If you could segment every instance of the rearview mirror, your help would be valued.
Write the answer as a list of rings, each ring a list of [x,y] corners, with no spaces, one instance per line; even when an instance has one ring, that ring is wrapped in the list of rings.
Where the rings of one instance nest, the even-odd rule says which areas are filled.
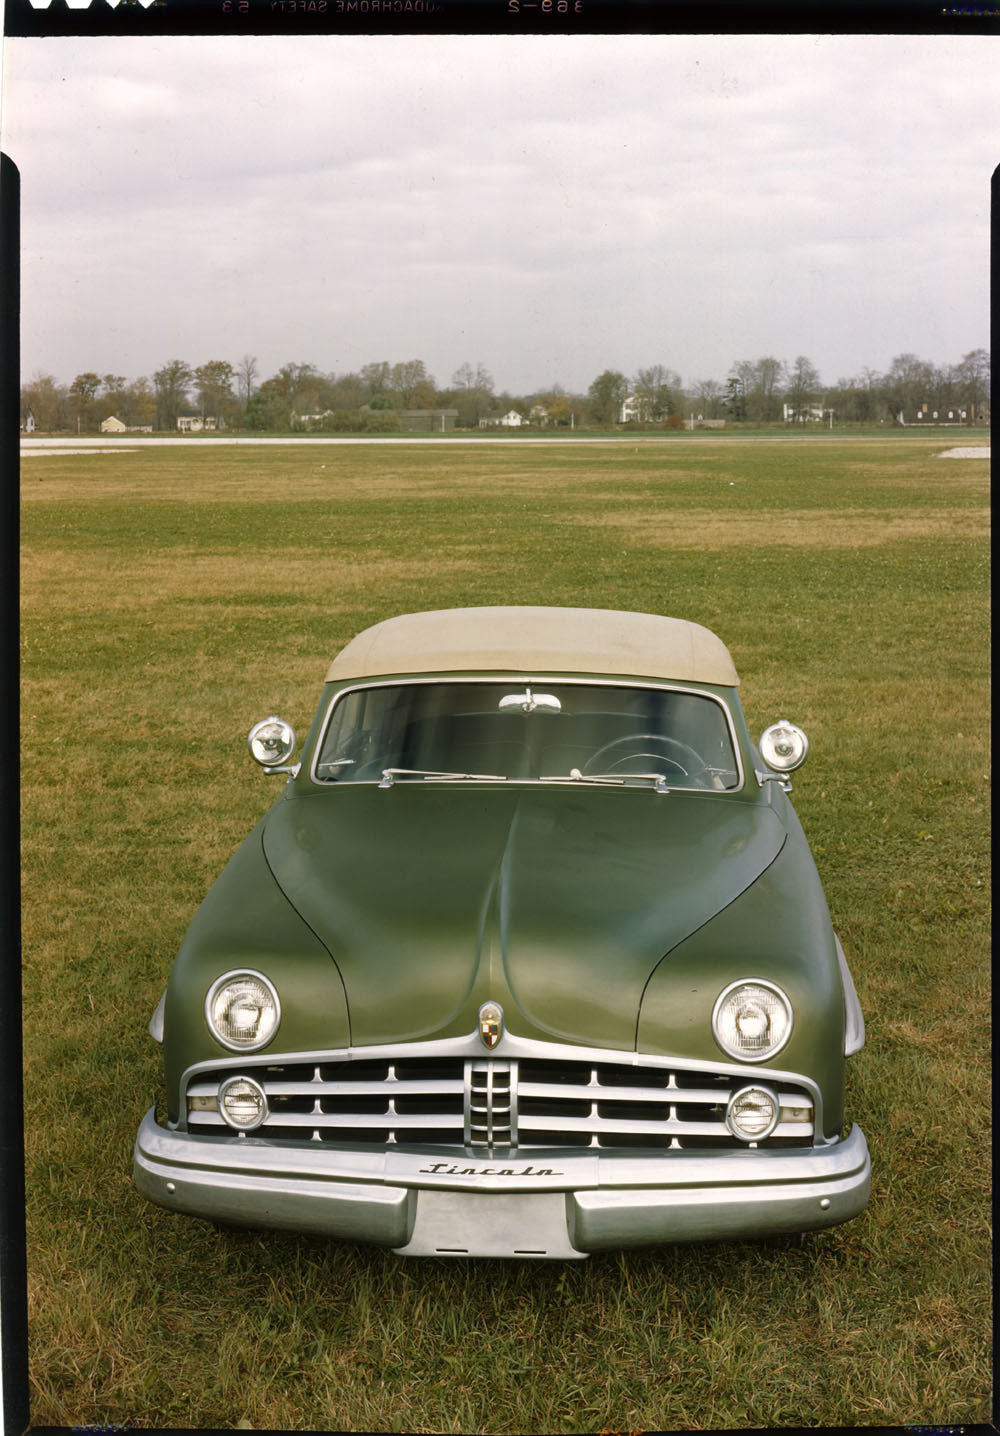
[[[530,686],[526,686],[524,692],[507,694],[500,699],[498,706],[500,711],[520,711],[528,713],[540,710],[548,712],[561,712],[561,701],[553,694],[533,694]]]

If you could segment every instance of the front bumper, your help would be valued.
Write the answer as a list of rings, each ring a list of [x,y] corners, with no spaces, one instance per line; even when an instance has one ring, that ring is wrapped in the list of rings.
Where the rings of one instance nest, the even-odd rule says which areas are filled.
[[[151,1109],[140,1126],[134,1151],[134,1178],[139,1191],[158,1205],[209,1219],[381,1244],[405,1255],[447,1255],[572,1259],[597,1251],[690,1240],[751,1237],[822,1228],[844,1222],[865,1209],[870,1191],[870,1160],[863,1132],[855,1125],[843,1141],[811,1148],[646,1156],[548,1151],[465,1158],[448,1151],[311,1149],[244,1137],[195,1136],[159,1126]]]

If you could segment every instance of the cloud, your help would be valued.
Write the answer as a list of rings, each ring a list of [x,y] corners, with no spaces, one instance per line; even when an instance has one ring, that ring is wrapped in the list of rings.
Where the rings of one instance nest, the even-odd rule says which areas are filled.
[[[147,373],[168,357],[258,353],[264,373],[295,356],[330,369],[421,354],[442,379],[464,359],[482,360],[513,390],[555,380],[583,388],[599,369],[663,362],[690,374],[724,374],[736,353],[808,353],[826,374],[882,366],[904,346],[942,363],[985,341],[989,172],[1000,128],[995,41],[941,37],[363,36],[311,38],[8,41],[7,149],[22,168],[24,354],[27,365],[70,377],[84,367]]]

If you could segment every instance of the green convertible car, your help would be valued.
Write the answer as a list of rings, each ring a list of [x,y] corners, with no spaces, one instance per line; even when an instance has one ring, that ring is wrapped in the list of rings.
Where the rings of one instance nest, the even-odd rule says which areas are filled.
[[[268,771],[286,775],[281,795],[227,865],[193,919],[150,1027],[165,1057],[166,1112],[148,1112],[135,1140],[134,1180],[152,1202],[216,1221],[379,1243],[402,1254],[571,1259],[601,1250],[692,1239],[742,1237],[827,1227],[857,1215],[869,1200],[870,1164],[864,1135],[844,1120],[844,1059],[864,1044],[863,1016],[806,841],[786,793],[808,747],[802,730],[783,720],[750,742],[729,651],[712,632],[688,621],[619,611],[487,606],[390,618],[358,635],[331,662],[320,705],[297,762],[292,729],[271,717],[250,732],[251,753]]]

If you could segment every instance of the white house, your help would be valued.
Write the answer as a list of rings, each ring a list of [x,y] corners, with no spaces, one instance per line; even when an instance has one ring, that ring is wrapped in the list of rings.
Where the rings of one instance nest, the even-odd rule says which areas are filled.
[[[101,423],[100,427],[101,433],[122,433],[127,431],[127,426],[119,419],[115,416],[110,416]]]
[[[640,419],[640,406],[638,398],[634,393],[628,393],[621,407],[620,416],[620,422],[623,424]]]

